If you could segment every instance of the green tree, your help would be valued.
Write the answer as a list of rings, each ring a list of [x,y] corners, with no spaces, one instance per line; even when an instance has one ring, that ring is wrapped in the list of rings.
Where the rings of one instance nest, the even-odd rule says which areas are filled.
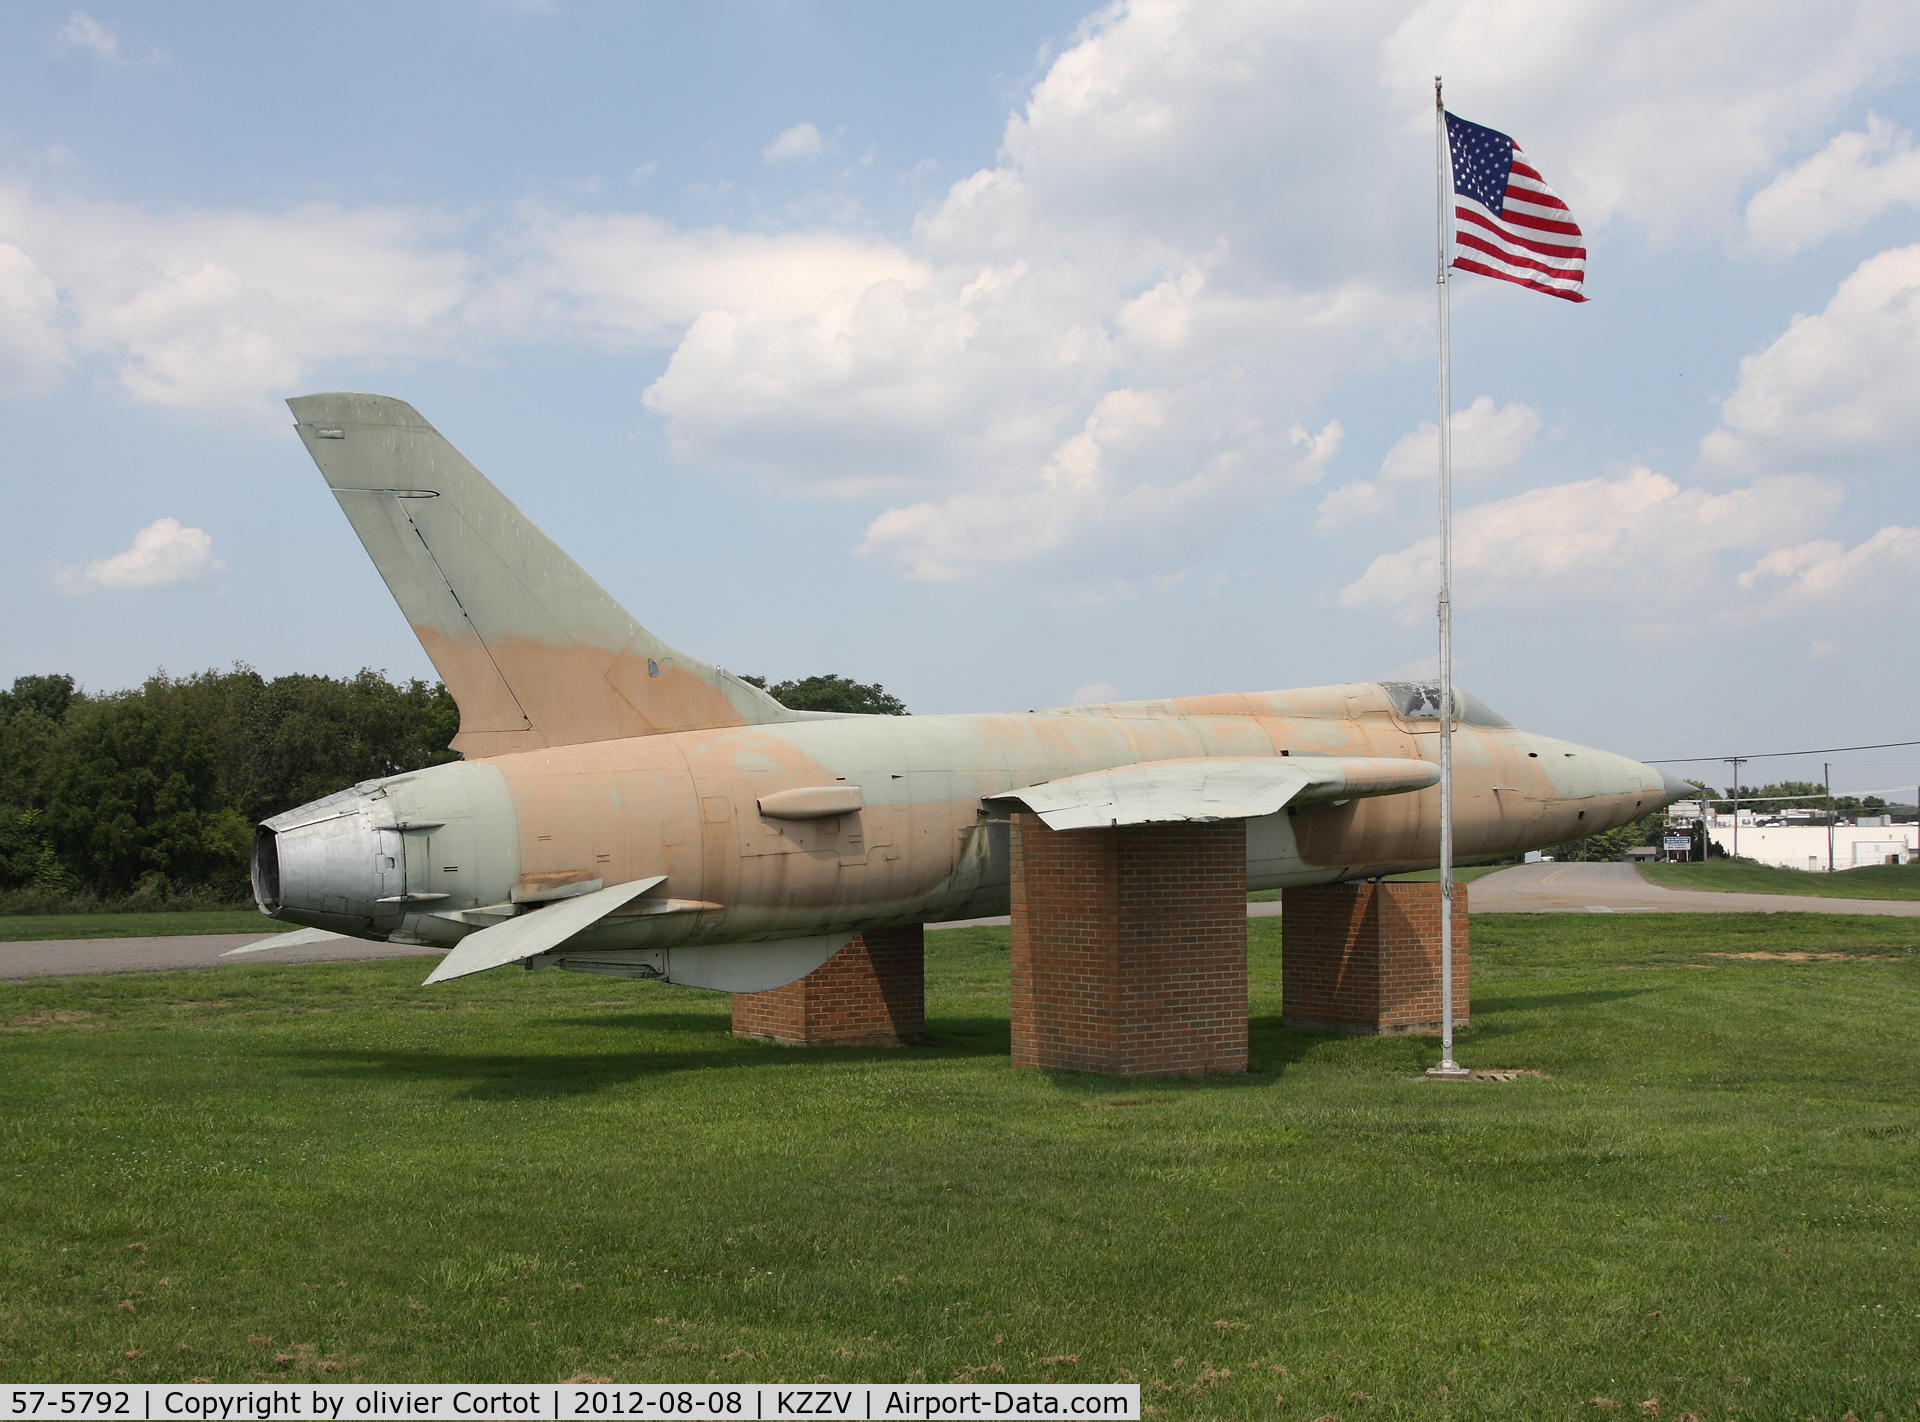
[[[42,825],[39,810],[15,803],[0,803],[0,889],[12,890],[30,888],[56,892],[70,889],[73,885]]]
[[[835,674],[827,674],[776,683],[770,686],[763,677],[747,676],[742,679],[765,690],[788,709],[861,714],[904,715],[910,714],[901,700],[885,691],[881,684],[861,684]]]
[[[140,885],[157,891],[205,885],[237,891],[243,876],[248,824],[218,793],[215,743],[209,730],[176,707],[141,692],[129,692],[73,705],[41,771],[39,793],[48,838],[71,876],[99,894],[127,894]]]
[[[359,782],[458,758],[447,746],[458,726],[458,712],[444,687],[413,680],[397,684],[368,669],[351,678],[291,675],[267,681],[249,667],[174,679],[159,673],[137,690],[99,695],[77,691],[70,676],[23,677],[0,696],[0,889],[80,890],[106,897],[202,889],[239,897],[245,893],[252,823]]]
[[[25,711],[36,712],[54,723],[60,722],[75,694],[74,680],[70,674],[32,675],[15,678],[10,691],[0,692],[0,721],[10,720],[15,714]]]
[[[418,681],[391,683],[383,674],[365,668],[352,679],[292,674],[266,681],[244,664],[226,673],[209,672],[165,685],[164,693],[177,699],[214,732],[219,750],[218,776],[222,792],[248,819],[263,819],[351,785],[457,759],[448,746],[458,727],[458,712],[443,686]]]
[[[1824,805],[1824,786],[1817,782],[1784,781],[1771,783],[1758,787],[1740,787],[1740,808],[1753,810],[1756,814],[1773,815],[1781,813],[1788,809],[1819,809]]]
[[[50,745],[58,736],[70,699],[20,696],[22,684],[56,680],[54,678],[16,678],[13,693],[0,692],[0,804],[26,807],[35,803],[39,773]],[[58,678],[70,686],[71,678]]]
[[[1648,844],[1659,844],[1665,828],[1665,812],[1655,812],[1616,828],[1554,846],[1550,852],[1556,860],[1607,862],[1623,859],[1629,849]]]

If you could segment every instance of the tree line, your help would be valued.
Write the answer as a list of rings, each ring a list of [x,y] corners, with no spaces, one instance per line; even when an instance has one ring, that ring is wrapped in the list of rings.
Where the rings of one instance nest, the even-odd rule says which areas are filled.
[[[73,899],[162,901],[183,896],[238,900],[246,898],[252,826],[260,820],[368,778],[395,774],[458,758],[446,748],[458,725],[457,709],[443,687],[418,680],[395,682],[370,669],[348,678],[289,674],[268,680],[249,667],[174,678],[159,673],[134,690],[85,693],[65,674],[20,677],[0,697],[0,887],[26,907]]]
[[[134,689],[93,694],[64,674],[22,676],[0,695],[0,908],[34,912],[69,906],[246,900],[252,828],[259,821],[365,780],[404,773],[459,758],[448,746],[458,727],[458,710],[444,686],[363,669],[353,678],[295,674],[267,679],[248,666],[175,678],[160,673]],[[775,683],[748,677],[793,709],[905,713],[905,706],[881,687],[831,674]]]
[[[1826,807],[1826,789],[1820,782],[1782,781],[1759,786],[1738,786],[1737,795],[1741,809],[1764,815],[1780,814],[1789,809],[1823,811]],[[1835,814],[1875,813],[1888,809],[1887,801],[1877,796],[1833,795],[1832,804]],[[1705,787],[1714,800],[1716,813],[1731,813],[1736,790],[1732,788],[1723,793]]]

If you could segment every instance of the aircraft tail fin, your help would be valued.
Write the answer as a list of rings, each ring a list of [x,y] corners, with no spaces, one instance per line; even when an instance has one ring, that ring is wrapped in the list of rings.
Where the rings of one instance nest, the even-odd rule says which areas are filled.
[[[405,402],[370,394],[328,393],[290,399],[299,434],[457,704],[462,722],[452,747],[472,759],[529,749],[675,731],[798,719],[763,692],[720,668],[680,652],[650,634]]]

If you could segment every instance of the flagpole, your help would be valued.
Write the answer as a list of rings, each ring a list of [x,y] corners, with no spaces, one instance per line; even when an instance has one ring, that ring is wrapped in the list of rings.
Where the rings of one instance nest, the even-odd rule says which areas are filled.
[[[1447,221],[1447,198],[1453,186],[1441,76],[1435,78],[1438,392],[1439,588],[1437,603],[1439,643],[1440,719],[1440,907],[1442,1062],[1427,1074],[1437,1077],[1459,1079],[1470,1075],[1453,1060],[1453,895],[1452,736],[1453,700],[1451,593],[1451,476],[1450,339]]]

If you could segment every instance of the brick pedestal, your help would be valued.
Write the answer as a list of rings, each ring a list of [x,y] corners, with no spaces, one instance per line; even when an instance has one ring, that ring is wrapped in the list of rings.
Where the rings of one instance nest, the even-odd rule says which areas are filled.
[[[1242,820],[1051,832],[1035,814],[1015,813],[1010,834],[1012,937],[1012,1063],[1017,1067],[1075,1070],[1118,1076],[1243,1072],[1247,1061],[1247,984],[1245,834]]]
[[[920,1043],[924,1034],[924,933],[921,924],[862,933],[815,971],[785,987],[731,997],[733,1035],[797,1046],[888,1046]]]
[[[1440,893],[1438,883],[1368,883],[1288,889],[1283,892],[1282,1024],[1360,1036],[1441,1031]],[[1457,1027],[1469,1020],[1467,886],[1455,884],[1453,907],[1453,1015]]]

